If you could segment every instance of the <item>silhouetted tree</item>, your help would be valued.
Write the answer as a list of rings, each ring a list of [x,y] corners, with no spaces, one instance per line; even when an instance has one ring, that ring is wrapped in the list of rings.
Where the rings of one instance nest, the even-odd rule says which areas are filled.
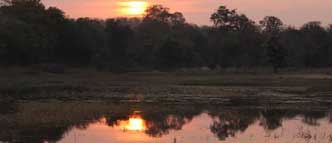
[[[286,65],[285,58],[287,53],[280,43],[280,33],[282,32],[283,24],[281,20],[275,17],[271,16],[267,16],[261,21],[260,22],[263,32],[263,33],[266,37],[264,45],[265,49],[266,47],[268,58],[269,58],[268,62],[272,64],[274,72],[277,73],[279,69]]]
[[[273,71],[276,73],[278,73],[279,69],[285,66],[286,63],[285,58],[287,53],[283,47],[281,47],[281,46],[277,38],[278,37],[273,36],[268,39],[264,46],[267,50],[267,54],[269,58],[268,61],[268,62],[272,64],[273,68]]]
[[[329,39],[329,44],[328,55],[332,55],[332,39],[331,41],[332,37],[332,24],[330,24],[327,29],[329,38],[330,40]],[[328,66],[332,66],[332,56],[329,56],[328,62]]]
[[[314,21],[313,22],[309,22],[303,25],[300,29],[303,35],[303,42],[305,43],[304,46],[306,50],[304,62],[307,67],[326,67],[328,64],[328,57],[330,57],[329,52],[329,41],[330,39],[326,30],[322,27],[320,22]]]
[[[217,27],[222,28],[227,30],[229,29],[233,29],[235,26],[234,20],[238,17],[238,14],[237,14],[235,9],[231,10],[230,10],[224,6],[220,6],[217,10],[216,12],[211,15],[210,19],[214,24]]]
[[[180,49],[179,44],[176,40],[169,38],[167,38],[164,43],[162,47],[159,50],[158,55],[160,63],[161,68],[171,69],[175,69],[181,67],[183,59],[183,52],[181,48]]]
[[[169,8],[159,5],[154,5],[148,8],[145,15],[141,18],[120,18],[104,20],[85,18],[71,19],[65,16],[63,11],[55,7],[45,7],[40,0],[0,0],[0,65],[23,65],[63,63],[68,65],[87,66],[93,65],[99,69],[108,69],[112,71],[133,70],[153,70],[157,68],[165,70],[185,68],[195,68],[205,66],[212,68],[253,68],[262,66],[273,65],[275,73],[284,66],[300,68],[311,68],[328,67],[332,65],[332,26],[323,27],[320,22],[310,22],[299,28],[289,27],[285,28],[281,20],[272,16],[265,17],[258,25],[244,14],[239,14],[236,10],[221,6],[211,15],[210,19],[214,26],[199,26],[187,23],[182,13],[178,12],[171,12]]]
[[[6,45],[6,51],[4,56],[9,58],[7,63],[26,65],[27,64],[36,64],[49,59],[48,53],[52,47],[54,39],[52,33],[48,28],[50,20],[49,16],[43,4],[38,0],[9,0],[4,2],[7,3],[0,8],[5,18],[1,20],[6,21],[2,27],[7,29],[3,29],[4,45]]]
[[[85,65],[94,64],[98,66],[102,65],[106,60],[104,54],[107,53],[105,49],[105,38],[106,34],[105,34],[103,21],[94,19],[84,18],[80,18],[76,20],[71,20],[66,22],[63,29],[61,33],[59,45],[56,50],[56,54],[58,59],[67,63],[76,64],[81,64]]]
[[[119,70],[123,70],[127,67],[128,63],[127,50],[133,33],[131,28],[127,25],[123,25],[118,21],[114,19],[110,19],[106,21],[106,30],[108,42],[108,47],[110,51],[110,70],[115,71]]]
[[[212,14],[210,19],[214,24],[214,29],[210,30],[209,35],[209,51],[210,49],[212,54],[211,56],[213,60],[209,65],[215,65],[211,67],[221,66],[222,67],[247,67],[256,66],[262,63],[261,61],[263,57],[262,50],[258,48],[262,41],[259,27],[255,23],[255,22],[249,19],[246,15],[237,13],[236,10],[229,10],[224,6],[220,6],[216,12]]]

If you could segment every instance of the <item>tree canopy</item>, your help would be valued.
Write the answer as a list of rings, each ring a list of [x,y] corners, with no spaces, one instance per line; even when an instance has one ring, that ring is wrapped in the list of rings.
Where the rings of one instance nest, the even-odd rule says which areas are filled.
[[[239,13],[234,9],[229,9],[222,5],[209,17],[214,26],[199,26],[188,23],[181,12],[171,12],[169,8],[159,5],[150,6],[142,18],[113,18],[104,20],[88,18],[82,18],[72,19],[66,16],[62,10],[55,7],[47,7],[39,0],[0,0],[0,65],[27,65],[57,63],[72,65],[95,67],[112,71],[151,70],[174,70],[184,68],[198,68],[202,67],[219,68],[239,68],[272,67],[276,70],[285,67],[307,68],[318,67],[328,67],[332,65],[332,26],[323,27],[320,22],[315,21],[309,22],[298,28],[286,26],[278,17],[268,16],[258,23],[250,19],[244,14]]]

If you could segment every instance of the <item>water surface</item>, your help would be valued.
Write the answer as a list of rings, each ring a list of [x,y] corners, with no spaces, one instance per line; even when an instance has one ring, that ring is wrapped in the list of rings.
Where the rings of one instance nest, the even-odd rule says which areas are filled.
[[[6,105],[0,113],[0,125],[2,129],[0,132],[0,141],[7,142],[49,142],[72,143],[89,143],[93,142],[104,143],[175,143],[253,143],[285,143],[289,142],[294,143],[301,143],[305,142],[316,143],[327,143],[332,142],[332,119],[330,107],[324,107],[286,106],[279,107],[259,106],[206,105],[188,104],[183,105],[151,104],[115,103],[85,102],[26,102],[24,103],[9,103],[1,105]]]
[[[116,143],[135,143],[139,142],[146,143],[154,142],[163,143],[177,142],[182,143],[241,143],[250,143],[254,142],[259,143],[277,143],[294,142],[292,143],[301,142],[332,142],[332,126],[329,118],[315,119],[315,126],[304,122],[304,118],[300,116],[288,119],[284,119],[276,123],[278,127],[271,127],[274,129],[269,129],[265,119],[259,120],[258,119],[241,127],[241,121],[220,121],[220,119],[209,116],[206,112],[195,117],[189,122],[181,127],[181,129],[171,129],[162,135],[155,136],[148,131],[147,130],[125,130],[121,124],[113,126],[109,126],[103,117],[99,122],[92,123],[85,129],[75,128],[65,135],[63,139],[59,142],[68,143],[74,142],[85,143],[98,142],[105,143],[109,142]],[[142,129],[144,129],[144,124],[142,124]]]

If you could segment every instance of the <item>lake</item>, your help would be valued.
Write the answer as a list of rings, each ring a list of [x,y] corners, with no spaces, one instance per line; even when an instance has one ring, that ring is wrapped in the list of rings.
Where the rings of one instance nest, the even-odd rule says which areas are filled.
[[[332,113],[328,105],[302,104],[298,103],[294,104],[271,105],[267,104],[240,104],[236,106],[231,104],[178,104],[156,103],[135,103],[125,102],[119,103],[88,101],[80,102],[38,101],[32,102],[5,102],[1,104],[0,115],[0,142],[12,142],[39,143],[48,142],[71,143],[89,143],[93,142],[100,143],[197,143],[270,143],[286,143],[290,142],[295,143],[299,142],[322,143],[332,142]]]

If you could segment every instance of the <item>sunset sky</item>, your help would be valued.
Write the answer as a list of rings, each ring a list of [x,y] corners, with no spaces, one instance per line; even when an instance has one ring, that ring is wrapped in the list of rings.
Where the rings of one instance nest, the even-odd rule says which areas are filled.
[[[210,14],[220,5],[225,5],[229,8],[238,10],[238,12],[246,14],[247,16],[256,21],[261,20],[264,16],[271,15],[281,18],[286,24],[294,26],[299,26],[308,21],[322,21],[324,25],[332,23],[332,0],[134,0],[137,1],[144,1],[150,4],[161,4],[171,9],[171,11],[179,11],[184,14],[188,22],[200,25],[211,25],[209,18]],[[41,0],[48,6],[55,6],[60,8],[65,11],[67,15],[74,18],[81,17],[106,18],[129,16],[120,11],[123,7],[120,3],[131,1],[132,0]],[[130,10],[133,11],[139,11],[142,9],[136,8]]]

